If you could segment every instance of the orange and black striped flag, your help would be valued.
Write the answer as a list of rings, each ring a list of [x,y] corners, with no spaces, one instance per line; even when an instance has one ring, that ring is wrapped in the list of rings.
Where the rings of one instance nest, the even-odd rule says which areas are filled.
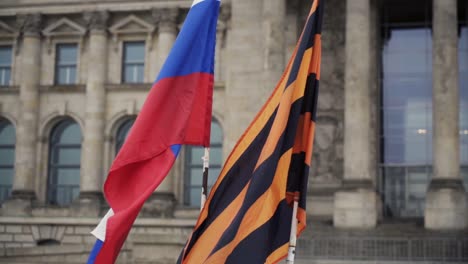
[[[282,77],[273,93],[239,141],[228,158],[201,212],[193,232],[179,258],[178,263],[182,264],[261,263],[275,263],[286,257],[288,250],[294,199],[299,200],[299,206],[297,215],[298,225],[297,234],[305,228],[306,222],[305,204],[309,169],[311,164],[312,150],[314,135],[320,70],[321,50],[321,28],[323,12],[323,0],[314,0],[304,29],[291,59]]]

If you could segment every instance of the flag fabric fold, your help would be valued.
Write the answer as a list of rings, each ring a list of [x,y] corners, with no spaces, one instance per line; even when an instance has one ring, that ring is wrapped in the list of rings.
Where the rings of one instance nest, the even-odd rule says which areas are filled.
[[[213,74],[217,19],[219,10],[220,0],[195,0],[186,18],[183,26],[166,61],[161,70],[125,142],[114,161],[111,167],[104,186],[104,195],[111,208],[92,234],[96,236],[97,240],[88,260],[88,264],[105,264],[114,263],[125,240],[143,204],[167,175],[173,164],[182,144],[205,146],[209,146],[213,88],[214,82]]]
[[[215,264],[224,263],[276,263],[287,256],[294,199],[300,201],[297,215],[299,235],[306,225],[305,205],[309,169],[311,165],[312,150],[315,128],[316,112],[320,71],[321,49],[321,22],[323,14],[323,0],[314,0],[305,26],[292,57],[283,75],[271,96],[236,145],[227,160],[201,212],[195,227],[178,260],[178,264],[205,263]]]

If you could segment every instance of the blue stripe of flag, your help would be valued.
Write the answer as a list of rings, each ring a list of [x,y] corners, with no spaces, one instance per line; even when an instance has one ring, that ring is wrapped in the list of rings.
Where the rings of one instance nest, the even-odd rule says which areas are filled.
[[[103,245],[103,241],[97,239],[95,244],[90,254],[87,264],[94,264],[97,256]]]
[[[205,73],[214,74],[214,66],[212,61],[205,58],[214,58],[215,46],[217,18],[220,2],[219,0],[206,0],[193,6],[190,10],[184,24],[164,65],[155,82],[155,83],[164,78],[188,75],[194,73]],[[215,15],[207,15],[209,14],[217,14]],[[194,50],[199,52],[192,52]]]

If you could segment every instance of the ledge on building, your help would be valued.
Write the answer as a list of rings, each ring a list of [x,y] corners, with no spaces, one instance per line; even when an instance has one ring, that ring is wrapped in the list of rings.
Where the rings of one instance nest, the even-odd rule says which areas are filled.
[[[0,86],[0,94],[18,94],[19,92],[19,86]]]
[[[41,85],[39,89],[40,92],[43,93],[59,92],[61,93],[65,92],[72,93],[84,93],[86,90],[86,86],[82,84],[73,84],[71,85]]]
[[[151,88],[152,84],[150,83],[124,83],[120,84],[106,84],[106,90],[109,91],[149,91]]]

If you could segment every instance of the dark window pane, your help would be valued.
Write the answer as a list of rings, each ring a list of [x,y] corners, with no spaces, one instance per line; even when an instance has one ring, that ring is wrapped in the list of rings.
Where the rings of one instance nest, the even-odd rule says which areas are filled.
[[[192,168],[190,171],[191,178],[190,179],[190,185],[201,186],[202,186],[203,172],[202,168]]]
[[[465,25],[461,28],[459,40],[459,54],[458,58],[459,64],[459,79],[460,113],[459,117],[460,123],[460,160],[462,165],[468,165],[468,22],[465,22]],[[467,179],[467,185],[468,183],[468,177]],[[468,14],[465,14],[466,17]]]
[[[406,164],[430,164],[432,160],[432,137],[431,133],[432,125],[432,88],[431,79],[432,64],[431,37],[429,28],[391,28],[387,29],[390,35],[384,45],[383,52],[383,140],[384,144],[383,153],[383,162]]]
[[[211,133],[210,137],[211,141],[211,144],[216,144],[214,143],[222,144],[223,140],[223,135],[222,130],[218,122],[214,121],[211,124]]]
[[[186,150],[185,182],[184,187],[185,195],[184,200],[185,204],[194,207],[200,207],[200,199],[203,174],[203,162],[202,158],[204,155],[204,148],[200,147],[187,147]],[[218,178],[222,164],[222,139],[223,137],[221,128],[218,122],[217,123],[214,119],[211,124],[211,133],[210,160],[210,164],[208,180],[208,191],[209,191]]]
[[[11,76],[11,72],[10,68],[0,68],[0,86],[8,86],[10,83]]]
[[[9,166],[14,164],[15,156],[15,152],[14,148],[5,148],[0,146],[0,166]]]
[[[76,67],[67,67],[68,72],[67,77],[67,81],[66,79],[67,84],[71,84],[76,83]]]
[[[189,191],[190,202],[190,206],[195,207],[200,207],[201,201],[201,188],[190,188]]]
[[[15,130],[12,124],[6,121],[2,121],[0,118],[0,145],[14,145],[15,143]]]
[[[133,125],[135,121],[135,118],[133,118],[126,121],[121,125],[117,131],[116,140],[116,154],[118,153],[126,139],[130,130]]]
[[[77,57],[77,45],[75,44],[61,44],[57,45],[57,60],[59,65],[76,65]]]
[[[381,141],[382,182],[381,190],[385,207],[384,211],[386,216],[395,217],[419,217],[423,215],[426,189],[430,179],[430,172],[429,168],[432,164],[432,57],[431,12],[432,8],[431,1],[412,2],[384,1],[382,11],[383,22],[382,27],[383,38],[382,45],[382,107],[381,116],[382,120]]]
[[[125,43],[124,44],[124,62],[127,63],[140,63],[144,62],[145,50],[145,46],[144,42],[127,42]]]
[[[56,76],[55,78],[57,84],[72,84],[76,83],[77,55],[78,50],[76,44],[57,44],[56,64],[56,68],[55,72]]]
[[[135,67],[135,77],[134,82],[138,83],[142,83],[144,80],[144,66],[140,64]]]
[[[73,200],[77,198],[79,194],[80,174],[81,135],[80,127],[77,123],[71,120],[64,120],[57,125],[53,130],[51,136],[49,161],[48,192],[48,203],[64,206],[62,205],[69,205]]]
[[[461,169],[460,173],[462,178],[464,182],[465,188],[465,190],[468,190],[468,166],[462,166]]]
[[[57,180],[56,184],[60,186],[68,186],[79,185],[80,183],[80,171],[79,169],[59,168],[61,169],[57,169]]]
[[[145,42],[126,42],[124,44],[123,63],[122,68],[123,82],[128,83],[142,83],[144,80]]]
[[[65,127],[61,133],[60,138],[60,143],[63,144],[81,144],[81,133],[79,125],[76,122]]]
[[[191,164],[194,165],[198,165],[202,166],[203,160],[202,162],[202,158],[204,155],[204,148],[200,147],[192,147],[191,150]],[[211,154],[210,157],[211,159]]]
[[[221,165],[222,163],[222,148],[218,147],[214,148],[211,148],[210,151],[210,165]]]
[[[75,67],[67,66],[59,66],[57,73],[58,75],[58,81],[57,79],[58,84],[72,84],[76,83],[76,69]]]
[[[8,198],[10,193],[13,182],[14,173],[15,151],[15,130],[12,124],[8,121],[0,118],[0,203]]]
[[[80,165],[79,160],[80,162],[81,149],[77,148],[61,148],[58,152],[58,163],[62,165],[75,165],[79,166]]]
[[[7,186],[11,187],[13,183],[14,169],[12,168],[0,168],[0,186]]]
[[[9,46],[0,46],[0,66],[4,66],[11,67],[12,59],[12,48]]]
[[[11,74],[12,54],[12,50],[11,46],[0,46],[0,86],[6,86],[10,84]]]
[[[129,66],[125,66],[124,73],[124,81],[128,83],[134,82],[133,81],[134,72],[133,67]]]

